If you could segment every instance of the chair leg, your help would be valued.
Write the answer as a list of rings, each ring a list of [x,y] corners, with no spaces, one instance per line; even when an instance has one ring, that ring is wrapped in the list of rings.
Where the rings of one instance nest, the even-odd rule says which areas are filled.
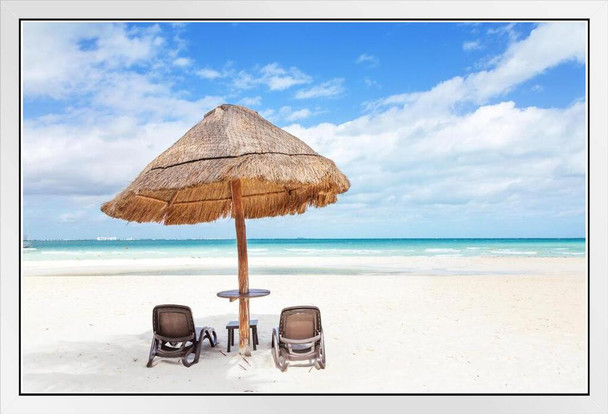
[[[200,341],[202,342],[205,338],[209,340],[211,347],[215,347],[218,344],[217,335],[214,328],[210,327],[203,327],[200,334]]]
[[[273,357],[276,367],[279,368],[283,373],[287,368],[288,364],[284,357],[280,356],[282,352],[280,348],[279,337],[277,328],[274,328],[272,335],[272,345]],[[283,361],[280,361],[282,357]]]
[[[187,367],[189,367],[197,363],[198,363],[199,358],[200,354],[200,347],[201,341],[197,341],[195,337],[191,345],[190,345],[188,350],[182,358],[182,364]],[[191,362],[188,361],[188,356],[193,353],[195,354],[193,361]]]
[[[279,366],[279,348],[278,337],[276,328],[273,328],[272,336],[272,340],[271,344],[272,350],[273,359],[276,367],[278,368]]]
[[[148,367],[152,367],[152,362],[156,354],[156,339],[154,338],[153,337],[150,349],[149,358],[148,362],[146,366]]]
[[[215,329],[211,328],[210,334],[211,332],[212,337],[209,338],[212,347],[213,347],[217,346],[219,342],[218,341],[217,335],[215,331]]]
[[[203,340],[204,338],[200,337],[196,345],[194,363],[198,363],[199,361],[200,355],[202,348]],[[202,337],[202,334],[201,335]]]
[[[279,356],[278,360],[279,362],[278,366],[281,371],[284,372],[287,370],[288,364],[287,358],[286,358],[283,356],[282,355],[284,351],[281,351],[279,348]]]
[[[321,334],[321,338],[320,342],[319,347],[320,358],[318,358],[319,365],[321,369],[325,369],[326,365],[326,356],[325,349],[324,336],[322,332]]]
[[[212,331],[214,336],[215,336],[215,332],[213,328],[203,327],[200,332],[198,340],[196,344],[195,351],[195,357],[193,363],[198,363],[199,361],[203,343],[205,338],[208,338],[210,343],[212,347],[215,346],[213,341],[211,337],[210,330]]]
[[[257,349],[256,346],[258,344],[257,335],[257,328],[258,327],[254,326],[252,328],[252,336],[253,350],[255,350]]]

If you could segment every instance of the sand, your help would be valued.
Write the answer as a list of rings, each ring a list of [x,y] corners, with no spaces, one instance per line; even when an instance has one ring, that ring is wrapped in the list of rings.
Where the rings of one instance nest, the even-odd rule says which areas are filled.
[[[226,353],[226,323],[237,318],[238,304],[216,297],[216,292],[237,287],[233,259],[115,260],[23,263],[21,324],[22,386],[23,393],[343,393],[583,393],[587,391],[587,305],[586,262],[585,258],[425,257],[250,258],[250,287],[271,289],[270,296],[251,300],[252,317],[257,318],[260,344],[246,362],[237,352]],[[215,327],[221,344],[212,349],[205,343],[200,362],[187,369],[177,360],[158,359],[153,368],[145,368],[151,339],[151,312],[154,305],[162,303],[186,304],[192,308],[196,324]],[[270,345],[272,328],[276,326],[281,308],[299,304],[315,304],[321,309],[326,342],[327,367],[324,371],[308,366],[293,366],[283,373],[274,367]],[[280,271],[296,267],[302,271],[287,276]]]

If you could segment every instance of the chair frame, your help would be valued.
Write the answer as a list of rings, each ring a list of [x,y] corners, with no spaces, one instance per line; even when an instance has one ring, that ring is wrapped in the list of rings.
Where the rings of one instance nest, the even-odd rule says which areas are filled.
[[[171,304],[156,305],[153,310],[153,335],[147,367],[152,367],[152,362],[155,357],[170,358],[181,358],[183,365],[189,367],[194,364],[198,363],[202,346],[204,339],[208,339],[212,348],[218,344],[217,335],[213,327],[205,327],[201,328],[198,339],[196,336],[196,329],[193,318],[191,309],[187,306]],[[188,327],[191,332],[188,336],[180,337],[169,337],[163,336],[158,333],[159,327],[159,313],[164,311],[182,313],[186,316]],[[188,358],[194,352],[194,360],[189,362]]]
[[[272,340],[273,358],[276,366],[282,371],[286,370],[290,361],[300,361],[307,360],[312,361],[311,364],[317,364],[319,369],[324,369],[326,366],[326,357],[324,335],[321,323],[320,309],[315,306],[293,306],[282,309],[279,323],[279,327],[273,329]],[[292,339],[284,337],[285,327],[285,313],[296,310],[315,312],[317,321],[317,333],[314,337],[302,339]]]

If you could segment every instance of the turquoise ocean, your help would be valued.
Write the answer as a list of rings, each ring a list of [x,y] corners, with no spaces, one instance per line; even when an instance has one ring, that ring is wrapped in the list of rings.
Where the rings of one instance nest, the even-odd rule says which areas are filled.
[[[542,239],[384,239],[248,239],[248,253],[250,257],[295,257],[342,256],[419,256],[432,257],[436,256],[461,257],[489,256],[500,257],[585,257],[586,243],[585,238]],[[173,258],[236,257],[236,240],[207,239],[169,240],[156,239],[144,240],[30,240],[31,247],[24,249],[22,257],[24,261],[61,260],[164,258]]]

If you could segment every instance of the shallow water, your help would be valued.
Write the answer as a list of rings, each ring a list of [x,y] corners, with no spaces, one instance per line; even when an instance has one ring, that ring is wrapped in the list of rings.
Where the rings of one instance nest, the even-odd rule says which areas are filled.
[[[467,257],[586,257],[586,240],[582,238],[570,239],[252,239],[248,240],[248,252],[250,257],[268,257],[389,256]],[[32,248],[23,250],[23,261],[47,260],[62,260],[172,258],[236,257],[236,240],[162,240],[90,240],[32,241]]]

